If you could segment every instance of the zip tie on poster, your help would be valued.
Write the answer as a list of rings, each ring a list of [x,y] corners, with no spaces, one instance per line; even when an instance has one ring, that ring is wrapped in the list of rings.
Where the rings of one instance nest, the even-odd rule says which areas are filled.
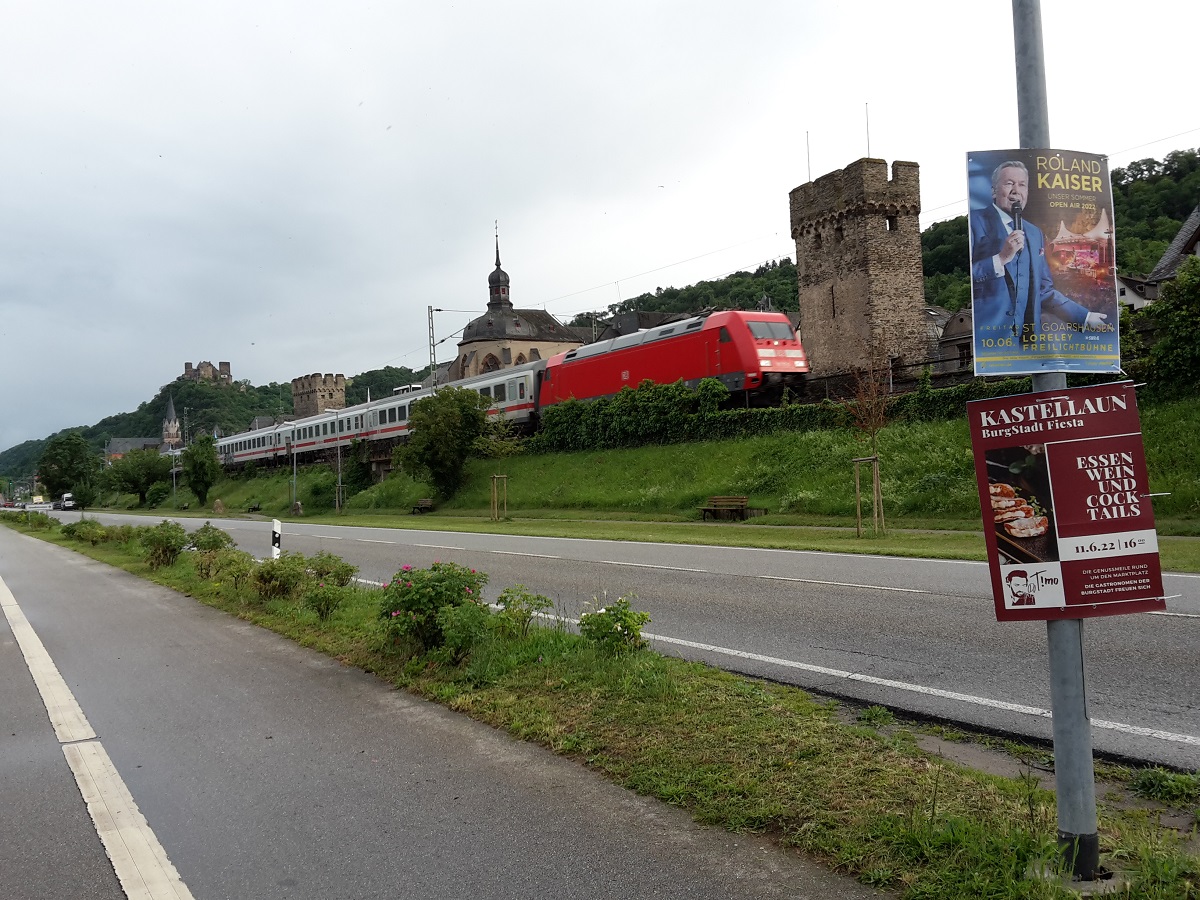
[[[1159,492],[1155,493],[1146,493],[1138,495],[1143,498],[1153,497],[1160,496],[1170,496],[1173,492]]]

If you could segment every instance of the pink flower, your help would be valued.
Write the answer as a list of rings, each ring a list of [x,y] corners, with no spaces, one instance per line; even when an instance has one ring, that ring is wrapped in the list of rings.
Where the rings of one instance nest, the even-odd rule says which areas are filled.
[[[406,587],[411,588],[413,587],[413,583],[410,581],[411,582],[406,582]]]
[[[466,588],[466,593],[469,594],[473,593],[472,592],[472,589],[469,587]]]
[[[391,616],[393,617],[397,617],[401,615],[402,614],[400,610],[397,610],[392,612]]]
[[[402,566],[402,571],[411,571],[412,567],[412,566],[407,564]]]
[[[390,582],[387,582],[383,584],[383,589],[385,589],[385,590],[390,587]]]

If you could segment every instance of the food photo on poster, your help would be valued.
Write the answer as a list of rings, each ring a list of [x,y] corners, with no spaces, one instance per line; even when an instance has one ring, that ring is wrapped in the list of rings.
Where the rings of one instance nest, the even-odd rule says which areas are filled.
[[[1120,364],[1113,208],[1107,157],[1064,149],[979,150],[968,154],[969,230],[975,374],[979,375],[1066,372],[1118,373]]]
[[[997,616],[1001,620],[1080,617],[1155,610],[1165,607],[1145,457],[1133,385],[1124,383],[1036,393],[971,402],[968,408]]]

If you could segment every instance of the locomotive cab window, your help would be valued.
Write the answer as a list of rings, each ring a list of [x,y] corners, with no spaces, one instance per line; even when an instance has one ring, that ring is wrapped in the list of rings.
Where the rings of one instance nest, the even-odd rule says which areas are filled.
[[[793,340],[795,335],[787,324],[780,322],[748,321],[747,324],[754,338],[762,340],[768,339],[779,340]]]

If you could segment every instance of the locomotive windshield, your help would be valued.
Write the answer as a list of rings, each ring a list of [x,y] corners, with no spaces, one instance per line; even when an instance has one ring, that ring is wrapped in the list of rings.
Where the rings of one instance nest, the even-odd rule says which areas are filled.
[[[795,334],[786,323],[775,321],[760,321],[748,320],[747,324],[754,338],[758,339],[795,340]]]

